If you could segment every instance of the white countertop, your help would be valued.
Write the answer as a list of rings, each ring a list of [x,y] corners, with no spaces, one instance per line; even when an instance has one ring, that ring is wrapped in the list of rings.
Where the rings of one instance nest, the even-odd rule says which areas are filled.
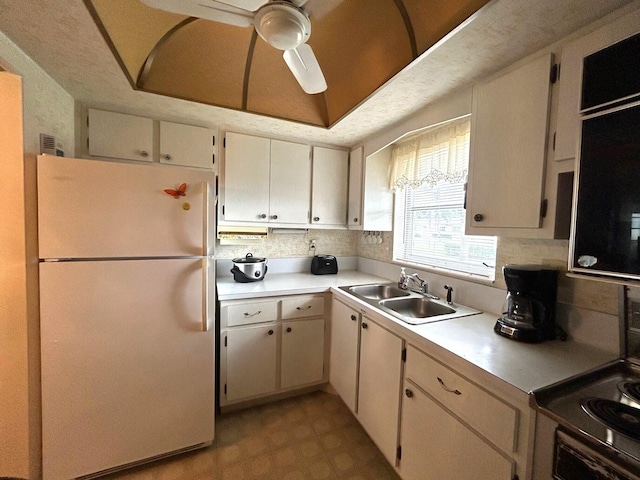
[[[519,342],[497,335],[492,331],[497,317],[491,314],[481,314],[419,325],[410,325],[379,310],[377,312],[387,322],[384,326],[421,350],[435,357],[462,373],[475,366],[473,374],[489,381],[494,377],[525,394],[591,370],[615,360],[615,354],[571,341],[562,342],[558,340],[532,344]],[[329,290],[371,311],[372,306],[338,289],[339,286],[373,283],[389,283],[386,279],[356,271],[344,271],[334,275],[314,275],[307,273],[268,274],[263,281],[250,283],[237,283],[230,277],[220,277],[217,282],[219,301],[295,294],[325,292]]]

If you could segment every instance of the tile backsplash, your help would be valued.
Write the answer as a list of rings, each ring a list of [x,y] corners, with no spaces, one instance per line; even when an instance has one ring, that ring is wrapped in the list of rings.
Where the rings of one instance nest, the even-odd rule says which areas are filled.
[[[274,229],[260,245],[240,246],[216,245],[216,258],[227,259],[245,256],[248,251],[259,257],[276,258],[299,257],[310,257],[316,254],[329,254],[337,256],[356,256],[388,263],[392,263],[392,232],[369,232],[342,230],[301,230],[300,233],[280,232]],[[547,265],[559,269],[558,286],[558,301],[561,303],[608,314],[617,315],[618,307],[618,286],[597,281],[579,279],[567,277],[568,240],[515,239],[500,237],[498,243],[495,288],[506,289],[501,271],[501,266],[509,263]],[[309,250],[310,240],[315,240],[316,250]]]

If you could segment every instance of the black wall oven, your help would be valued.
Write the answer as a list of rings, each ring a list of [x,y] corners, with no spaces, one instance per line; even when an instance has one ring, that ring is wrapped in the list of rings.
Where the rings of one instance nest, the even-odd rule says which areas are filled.
[[[581,112],[582,120],[580,151],[570,247],[570,271],[619,277],[640,280],[640,33],[584,58],[583,70]]]

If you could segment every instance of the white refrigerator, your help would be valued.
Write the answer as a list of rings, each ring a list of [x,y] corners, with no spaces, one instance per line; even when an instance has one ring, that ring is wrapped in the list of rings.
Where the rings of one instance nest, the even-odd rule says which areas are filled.
[[[214,436],[214,263],[212,252],[215,177],[212,172],[191,168],[40,156],[37,161],[41,344],[43,476],[45,480],[69,479],[117,469],[211,444]]]

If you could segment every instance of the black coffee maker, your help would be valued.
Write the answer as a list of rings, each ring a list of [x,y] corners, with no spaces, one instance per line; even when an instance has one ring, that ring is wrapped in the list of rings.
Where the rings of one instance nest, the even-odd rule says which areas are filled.
[[[557,293],[557,270],[535,265],[506,265],[502,268],[508,292],[503,306],[502,315],[497,321],[493,330],[500,335],[516,340],[527,342],[539,342],[546,340],[554,339],[556,335],[555,312]]]

